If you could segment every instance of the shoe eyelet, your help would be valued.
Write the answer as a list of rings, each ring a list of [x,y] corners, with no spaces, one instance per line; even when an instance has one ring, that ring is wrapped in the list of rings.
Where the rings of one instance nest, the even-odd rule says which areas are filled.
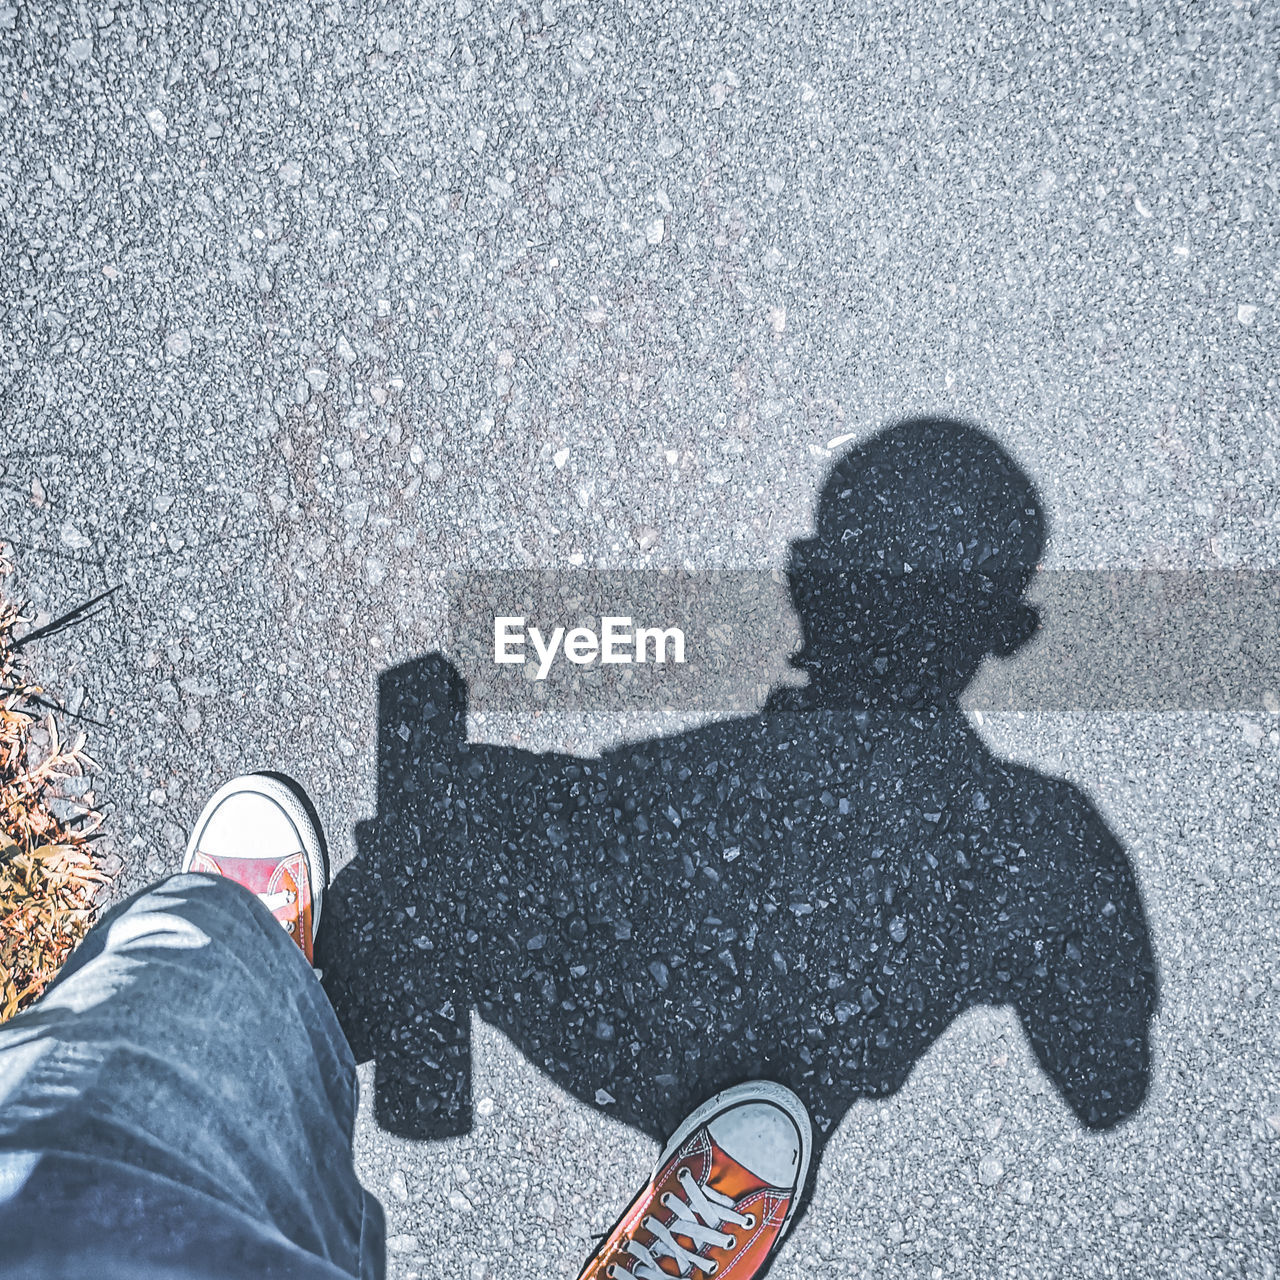
[[[736,1235],[731,1235],[725,1247],[726,1249],[731,1251],[736,1249],[738,1246],[738,1241]]]
[[[747,1231],[754,1230],[756,1226],[756,1216],[752,1213],[746,1215],[748,1221],[744,1224]]]

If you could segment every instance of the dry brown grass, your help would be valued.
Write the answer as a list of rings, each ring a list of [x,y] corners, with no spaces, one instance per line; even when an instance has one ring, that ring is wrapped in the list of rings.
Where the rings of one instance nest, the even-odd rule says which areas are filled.
[[[15,646],[15,629],[23,620],[17,606],[3,597],[4,579],[13,568],[0,542],[0,1023],[37,999],[93,921],[95,892],[106,879],[93,856],[92,841],[101,817],[93,811],[69,820],[58,817],[51,807],[63,779],[83,775],[94,764],[84,751],[85,734],[67,735],[42,688],[29,680]]]

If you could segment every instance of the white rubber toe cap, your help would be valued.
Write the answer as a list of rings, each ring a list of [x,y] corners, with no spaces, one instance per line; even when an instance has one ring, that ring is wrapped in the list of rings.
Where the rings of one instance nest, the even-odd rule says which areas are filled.
[[[762,1181],[780,1189],[796,1185],[802,1167],[803,1148],[801,1136],[791,1115],[769,1102],[753,1101],[732,1107],[715,1118],[707,1127],[712,1139],[727,1155]]]
[[[221,857],[244,858],[277,858],[302,848],[302,838],[290,817],[276,800],[257,791],[236,791],[222,799],[205,823],[198,842],[200,851],[216,859]]]

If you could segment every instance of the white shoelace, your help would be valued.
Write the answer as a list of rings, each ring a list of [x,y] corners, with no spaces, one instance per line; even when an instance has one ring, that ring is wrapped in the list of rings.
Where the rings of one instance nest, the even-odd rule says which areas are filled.
[[[276,893],[261,893],[257,895],[269,911],[273,912],[281,908],[292,904],[296,899],[296,894],[289,890],[283,890]]]
[[[671,1274],[660,1269],[659,1258],[668,1257],[677,1262],[679,1277],[691,1277],[696,1270],[709,1276],[714,1274],[717,1264],[700,1255],[707,1246],[722,1248],[734,1246],[735,1237],[718,1229],[726,1225],[748,1228],[754,1225],[754,1217],[735,1212],[730,1198],[710,1188],[701,1188],[687,1168],[680,1168],[677,1177],[686,1199],[682,1200],[673,1193],[664,1194],[662,1204],[676,1215],[671,1223],[664,1225],[652,1216],[645,1216],[640,1225],[655,1236],[655,1242],[648,1247],[631,1240],[623,1247],[636,1261],[628,1264],[625,1270],[618,1264],[612,1264],[607,1274],[617,1280],[671,1280]],[[690,1240],[695,1248],[691,1251],[676,1241],[675,1233]]]

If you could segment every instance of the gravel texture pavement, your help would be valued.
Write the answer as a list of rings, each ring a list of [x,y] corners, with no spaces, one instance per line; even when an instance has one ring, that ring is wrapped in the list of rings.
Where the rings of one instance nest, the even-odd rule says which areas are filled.
[[[1010,451],[1037,486],[1049,520],[1045,570],[1194,572],[1267,583],[1280,565],[1277,370],[1280,17],[1264,3],[637,4],[116,4],[0,7],[0,229],[4,251],[0,345],[0,536],[16,545],[19,585],[43,621],[107,585],[122,585],[103,614],[37,648],[37,660],[89,725],[122,892],[175,868],[202,800],[226,775],[266,765],[298,777],[315,797],[339,868],[356,853],[355,823],[375,814],[379,674],[449,644],[461,571],[783,569],[793,541],[812,534],[818,490],[845,446],[908,414],[935,413],[978,422]],[[1144,899],[1161,987],[1147,1102],[1117,1129],[1086,1130],[1040,1068],[1010,1008],[972,1008],[949,1026],[894,1094],[854,1103],[828,1143],[809,1210],[771,1276],[1276,1276],[1280,1193],[1280,688],[1244,677],[1221,704],[1185,697],[1131,700],[1119,667],[1114,702],[1055,698],[1052,673],[1025,656],[990,665],[966,705],[989,749],[1083,790],[1124,848]],[[647,1172],[657,1144],[561,1088],[479,1017],[472,1031],[471,1130],[440,1141],[400,1137],[376,1123],[370,1068],[356,1150],[362,1175],[387,1206],[393,1277],[568,1277]],[[663,705],[640,728],[559,685],[526,714],[472,714],[471,742],[588,754],[729,709]],[[1205,670],[1268,638],[1211,613],[1194,646]],[[765,645],[739,652],[739,687],[776,681],[787,656]],[[980,708],[982,688],[1022,672],[1020,697]],[[1071,632],[1071,611],[1045,609],[1045,638]]]

